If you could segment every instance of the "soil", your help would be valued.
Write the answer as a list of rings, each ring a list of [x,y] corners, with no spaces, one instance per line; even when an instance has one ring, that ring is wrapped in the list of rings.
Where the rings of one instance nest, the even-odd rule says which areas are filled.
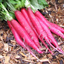
[[[36,52],[36,51],[32,49],[32,50],[36,56],[41,60],[39,61],[31,55],[28,51],[24,49],[19,45],[17,43],[15,40],[13,35],[11,31],[8,26],[6,21],[1,21],[0,24],[0,64],[64,64],[64,55],[58,52],[50,47],[51,50],[53,51],[54,55],[50,54],[51,53],[40,54]],[[47,0],[47,1],[49,5],[49,6],[44,9],[40,10],[40,12],[46,17],[44,18],[48,18],[46,19],[49,20],[49,21],[58,25],[63,28],[64,28],[64,0]],[[54,37],[58,43],[59,47],[64,51],[64,39],[63,39],[60,37],[52,33]],[[42,46],[44,48],[42,49],[48,50],[41,44],[41,42],[40,43]]]

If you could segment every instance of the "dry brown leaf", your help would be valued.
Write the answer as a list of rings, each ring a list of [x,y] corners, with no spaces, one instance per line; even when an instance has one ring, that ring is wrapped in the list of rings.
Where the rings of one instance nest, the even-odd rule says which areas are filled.
[[[7,51],[8,51],[8,44],[4,43],[4,50]]]
[[[49,59],[45,58],[47,59],[42,58],[41,60],[40,58],[40,62],[49,62],[50,64]]]
[[[34,62],[32,60],[22,59],[23,60],[27,62]]]
[[[17,59],[21,57],[19,55],[15,55],[16,60]]]
[[[4,30],[0,30],[0,34],[3,34],[4,32]]]
[[[4,56],[5,58],[4,64],[5,62],[5,64],[9,64],[10,56]]]
[[[3,41],[3,36],[0,36],[0,41]]]
[[[4,41],[6,41],[7,34],[5,33],[4,32],[3,37]]]
[[[2,49],[4,45],[1,40],[0,42],[0,49]]]
[[[16,45],[16,41],[15,40],[11,40],[11,43],[14,45]]]
[[[22,52],[19,53],[26,58],[28,57]]]
[[[59,64],[56,62],[52,62],[52,64]]]
[[[0,55],[0,59],[1,59],[5,56]]]
[[[37,64],[42,64],[42,62],[38,62]]]

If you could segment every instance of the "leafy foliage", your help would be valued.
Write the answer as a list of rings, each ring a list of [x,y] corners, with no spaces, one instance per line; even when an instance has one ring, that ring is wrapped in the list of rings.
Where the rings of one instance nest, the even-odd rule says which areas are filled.
[[[2,8],[1,2],[0,4],[0,18],[1,20],[5,19],[4,12],[5,12]],[[2,3],[2,0],[1,1]]]
[[[46,8],[44,7],[48,6],[47,2],[44,0],[26,0],[25,4],[26,3],[27,5],[27,1],[31,4],[29,5],[32,9],[33,11],[37,11],[35,10]]]
[[[48,3],[44,0],[38,0],[38,2],[39,4],[44,6],[44,7],[48,6]]]
[[[5,6],[1,3],[0,4],[0,19],[3,20],[8,21],[6,20],[11,20],[12,18],[9,13]]]
[[[15,18],[14,12],[15,10],[19,10],[23,7],[26,7],[27,9],[27,5],[32,8],[32,9],[35,13],[36,10],[46,8],[44,7],[48,6],[47,2],[44,0],[0,0],[0,19],[3,20],[3,19],[6,20],[7,13],[14,18]],[[1,4],[2,2],[5,7],[7,11],[8,12],[6,12],[3,8],[2,10],[2,6]]]
[[[20,10],[20,8],[24,7],[25,3],[25,0],[7,0],[9,4],[10,5],[11,5],[16,9]]]
[[[39,9],[43,9],[44,7],[44,6],[39,4],[37,0],[33,1],[35,0],[30,0],[31,5],[35,8],[33,9],[37,9],[35,10]]]

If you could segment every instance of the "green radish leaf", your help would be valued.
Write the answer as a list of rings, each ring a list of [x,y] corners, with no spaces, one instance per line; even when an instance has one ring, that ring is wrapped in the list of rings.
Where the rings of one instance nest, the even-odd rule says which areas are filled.
[[[15,18],[15,14],[14,13],[10,11],[9,13],[11,17],[13,17],[14,20]]]
[[[30,0],[31,7],[33,11],[34,12],[39,9],[43,9],[44,7],[44,6],[39,4],[37,0],[33,1],[35,0]]]
[[[12,20],[13,19],[10,15],[8,11],[5,6],[1,3],[0,4],[0,19],[3,20],[7,21],[8,20]]]
[[[4,0],[0,0],[0,4],[2,1]]]
[[[48,3],[44,0],[38,0],[38,3],[41,5],[48,6]]]

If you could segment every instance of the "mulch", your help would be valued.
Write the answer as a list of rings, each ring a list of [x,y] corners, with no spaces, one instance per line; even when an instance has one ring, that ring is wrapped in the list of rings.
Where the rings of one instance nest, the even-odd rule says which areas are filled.
[[[51,48],[49,48],[53,51],[54,55],[49,54],[51,53],[40,54],[36,52],[36,51],[32,49],[32,50],[36,56],[41,60],[39,61],[31,55],[28,51],[24,49],[19,45],[17,43],[15,40],[13,35],[11,31],[8,26],[6,21],[1,21],[0,24],[0,64],[64,64],[64,55],[61,54],[55,50]],[[63,28],[64,28],[64,0],[47,0],[47,1],[49,5],[47,8],[40,10],[40,11],[47,19],[48,20],[51,22],[56,24]],[[59,47],[64,51],[64,39],[63,39],[60,37],[54,34],[53,35],[54,37],[58,43]],[[42,45],[43,49],[47,50],[44,46],[40,43]]]

